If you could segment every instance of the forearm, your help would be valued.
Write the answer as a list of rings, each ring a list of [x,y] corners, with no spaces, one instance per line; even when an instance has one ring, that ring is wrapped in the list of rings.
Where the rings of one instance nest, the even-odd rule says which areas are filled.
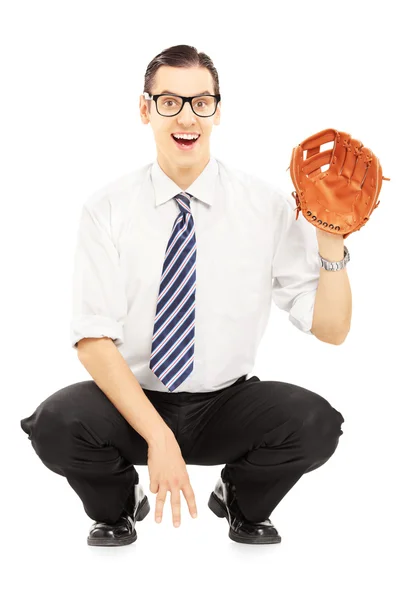
[[[92,377],[95,382],[126,420],[146,441],[150,446],[164,441],[166,437],[174,434],[159,414],[145,394],[136,378],[133,374],[125,360],[113,342],[110,338],[86,338],[78,342],[78,357],[80,361]]]
[[[319,339],[332,343],[341,343],[345,338],[350,328],[352,311],[352,300],[350,284],[346,268],[336,271],[328,271],[321,267],[320,272],[320,278],[316,295],[313,317],[312,331]],[[330,261],[338,261],[344,258],[344,237],[317,230],[317,236],[319,251],[322,257]]]

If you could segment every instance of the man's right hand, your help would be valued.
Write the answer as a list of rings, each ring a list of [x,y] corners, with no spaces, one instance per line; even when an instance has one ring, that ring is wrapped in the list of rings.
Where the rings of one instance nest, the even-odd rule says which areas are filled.
[[[173,522],[175,527],[179,527],[181,520],[181,503],[180,492],[182,491],[187,502],[190,514],[194,519],[197,515],[197,511],[194,493],[190,483],[187,471],[186,464],[183,459],[179,445],[171,431],[171,435],[167,435],[165,438],[148,445],[148,467],[150,478],[150,486],[149,488],[152,493],[157,493],[155,515],[156,522],[161,522],[167,491],[170,491]]]

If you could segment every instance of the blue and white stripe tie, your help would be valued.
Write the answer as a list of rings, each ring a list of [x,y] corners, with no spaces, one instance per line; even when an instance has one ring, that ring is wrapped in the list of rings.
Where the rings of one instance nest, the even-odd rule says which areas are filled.
[[[152,340],[150,368],[171,392],[179,386],[193,371],[194,352],[195,315],[196,265],[196,241],[193,216],[191,212],[190,201],[194,196],[186,192],[182,192],[173,197],[178,203],[180,212],[175,221],[170,239],[166,249],[159,292]]]

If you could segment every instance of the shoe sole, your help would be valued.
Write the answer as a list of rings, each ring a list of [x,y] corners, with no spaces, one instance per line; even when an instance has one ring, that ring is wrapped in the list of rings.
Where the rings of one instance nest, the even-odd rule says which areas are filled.
[[[133,532],[119,539],[109,538],[92,538],[88,535],[87,541],[88,545],[95,546],[121,546],[130,544],[136,541],[137,537],[136,530],[134,526]],[[150,505],[147,496],[146,496],[139,505],[135,519],[135,523],[144,519],[150,511]]]
[[[230,525],[229,531],[229,535],[230,539],[240,543],[253,544],[262,544],[281,543],[281,536],[278,535],[266,537],[254,537],[242,536],[234,531]],[[208,506],[215,515],[220,518],[225,518],[229,521],[229,517],[228,512],[225,506],[219,499],[212,491],[208,502]]]

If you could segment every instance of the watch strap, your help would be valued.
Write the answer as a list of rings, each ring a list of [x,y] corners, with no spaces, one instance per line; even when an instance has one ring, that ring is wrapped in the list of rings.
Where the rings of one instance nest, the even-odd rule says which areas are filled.
[[[344,258],[340,261],[329,261],[325,259],[318,252],[320,266],[330,271],[334,271],[343,269],[350,260],[350,254],[347,247],[344,245]]]

